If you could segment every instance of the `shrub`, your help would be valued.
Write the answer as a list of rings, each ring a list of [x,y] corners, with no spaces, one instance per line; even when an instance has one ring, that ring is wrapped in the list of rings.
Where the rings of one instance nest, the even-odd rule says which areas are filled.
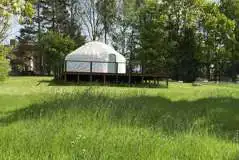
[[[6,56],[8,52],[8,48],[4,47],[5,46],[0,45],[0,82],[6,80],[6,79],[8,76],[9,66],[9,62],[6,58]]]

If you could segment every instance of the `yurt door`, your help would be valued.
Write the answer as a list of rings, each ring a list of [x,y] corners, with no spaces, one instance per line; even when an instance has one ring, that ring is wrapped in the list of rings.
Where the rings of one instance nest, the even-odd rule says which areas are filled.
[[[109,62],[111,63],[108,63],[108,73],[116,73],[116,55],[112,54],[110,54],[109,57]]]

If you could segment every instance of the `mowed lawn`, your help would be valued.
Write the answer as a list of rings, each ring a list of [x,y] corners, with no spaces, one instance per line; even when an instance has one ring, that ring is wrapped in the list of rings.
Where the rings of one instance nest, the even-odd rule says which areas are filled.
[[[58,85],[51,82],[52,78],[40,77],[11,77],[8,81],[0,85],[0,160],[74,160],[78,159],[97,160],[210,160],[235,160],[239,159],[239,85],[228,84],[222,85],[209,85],[194,87],[190,84],[186,84],[170,83],[169,89],[159,88],[134,88],[120,87],[88,86]]]

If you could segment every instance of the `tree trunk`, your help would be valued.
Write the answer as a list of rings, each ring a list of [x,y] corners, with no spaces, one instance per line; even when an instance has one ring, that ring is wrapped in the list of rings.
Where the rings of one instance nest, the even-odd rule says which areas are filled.
[[[210,66],[210,64],[208,64],[206,65],[207,73],[207,78],[209,82],[211,79]]]
[[[105,44],[107,44],[107,29],[105,29],[104,38]]]
[[[56,15],[55,17],[56,11],[56,2],[57,1],[53,0],[52,9],[52,29],[54,32],[56,28],[55,25],[55,19]]]
[[[40,0],[38,0],[37,7],[37,17],[38,21],[37,19],[38,29],[38,43],[41,39],[41,29],[40,14],[40,2],[41,4]],[[40,57],[39,61],[40,59],[39,64],[41,64],[37,67],[39,67],[40,74],[43,74],[43,66],[42,68],[43,60],[43,54],[41,53],[39,53],[39,59]]]
[[[96,34],[94,33],[92,38],[94,38],[91,40],[95,41],[96,39]]]

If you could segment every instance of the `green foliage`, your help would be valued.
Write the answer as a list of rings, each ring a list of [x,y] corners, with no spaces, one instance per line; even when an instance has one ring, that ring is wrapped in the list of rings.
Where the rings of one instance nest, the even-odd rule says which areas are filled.
[[[161,6],[156,3],[158,2],[151,1],[147,1],[146,5],[140,10],[140,19],[141,23],[140,28],[140,43],[141,45],[139,58],[143,61],[146,68],[145,72],[157,72],[157,70],[161,67],[165,66],[166,61],[165,60],[169,53],[169,49],[170,45],[166,44],[168,39],[169,38],[167,33],[165,33],[166,27],[166,21],[167,17],[165,15],[161,10],[162,10]]]
[[[0,42],[1,42],[6,38],[6,34],[10,26],[10,19],[13,14],[21,15],[20,16],[19,22],[24,17],[30,17],[33,15],[34,11],[32,7],[31,1],[26,1],[24,0],[20,1],[18,0],[14,1],[4,0],[0,0]]]
[[[0,82],[6,80],[7,76],[8,78],[9,66],[9,62],[6,58],[7,54],[9,53],[9,49],[1,45],[0,46]]]
[[[70,14],[67,9],[67,3],[68,1],[49,0],[48,0],[46,0],[41,2],[36,2],[39,3],[42,7],[43,5],[41,14],[44,20],[43,23],[46,28],[56,32],[62,32],[60,33],[66,32],[68,28],[67,28],[68,26]]]
[[[104,38],[105,42],[110,41],[112,45],[130,61],[135,60],[142,62],[146,72],[151,73],[156,73],[163,68],[168,68],[173,79],[187,81],[189,82],[194,81],[201,71],[199,64],[205,64],[207,68],[213,63],[219,72],[220,64],[228,62],[235,64],[239,59],[239,32],[238,28],[239,20],[239,0],[222,0],[219,2],[204,0],[166,0],[157,1],[153,0],[130,0],[126,1],[104,0],[83,0],[85,1],[73,0],[60,1],[54,0],[45,0],[43,1],[38,1],[34,4],[38,11],[34,14],[33,23],[29,24],[29,20],[25,23],[25,27],[22,32],[20,40],[32,40],[36,42],[41,39],[41,35],[48,31],[58,32],[68,36],[75,41],[78,47],[85,43],[85,37],[81,36],[82,32],[86,32],[87,38],[93,40]],[[32,12],[30,8],[30,2],[29,7],[25,7],[28,12]],[[236,68],[233,72],[234,78],[236,75]]]
[[[10,14],[19,14],[25,16],[32,16],[34,12],[33,8],[32,7],[32,1],[34,0],[21,0],[23,1],[15,0],[10,0],[12,1],[6,0],[0,0],[1,8],[0,6],[0,11],[4,10],[4,12],[0,12],[1,13],[0,16],[4,15],[6,16],[10,16]],[[9,14],[6,14],[7,13]]]
[[[235,39],[235,22],[227,17],[224,13],[221,12],[220,7],[217,3],[204,1],[204,0],[183,0],[168,1],[166,0],[159,2],[148,0],[139,9],[138,17],[140,21],[136,21],[139,32],[138,41],[138,46],[136,52],[138,58],[144,63],[146,72],[156,72],[165,67],[170,69],[174,79],[188,81],[194,81],[197,76],[198,64],[203,63],[213,64],[222,63],[232,59],[233,55],[232,48],[232,43]]]
[[[75,49],[76,45],[74,41],[68,36],[63,36],[65,35],[55,32],[49,31],[42,36],[40,42],[39,40],[39,45],[43,54],[45,60],[45,64],[48,72],[49,73],[57,66],[62,64],[66,55],[70,53],[71,51]]]
[[[238,29],[239,21],[239,1],[237,0],[222,0],[220,7],[222,13],[224,13],[230,20],[235,22],[234,26],[235,24],[234,30],[232,35],[230,35],[230,40],[231,40],[228,45],[229,45],[228,48],[229,49],[231,50],[232,54],[231,58],[234,60],[239,60],[239,53],[238,55],[239,47],[238,48],[239,40],[239,27]]]
[[[210,4],[212,5],[208,5],[204,8],[205,10],[205,18],[201,21],[203,21],[203,26],[207,34],[207,36],[205,40],[206,49],[208,49],[209,55],[205,56],[210,57],[210,61],[219,61],[226,60],[229,56],[228,52],[225,50],[228,44],[228,40],[230,42],[229,38],[227,37],[232,37],[234,33],[235,25],[234,21],[228,19],[225,15],[221,13],[217,5],[215,4]]]
[[[27,159],[32,160],[38,159],[42,160],[49,159],[55,160],[64,159],[101,160],[109,159],[112,160],[130,160],[134,159],[143,160],[170,160],[174,159],[181,160],[234,160],[238,159],[238,151],[239,147],[238,140],[238,121],[239,108],[238,110],[239,88],[237,85],[228,84],[222,85],[210,85],[194,87],[190,84],[186,84],[170,83],[170,89],[159,89],[112,87],[102,87],[73,86],[59,86],[51,80],[53,78],[33,77],[12,77],[6,83],[0,86],[0,155],[0,159],[16,159],[23,160]]]
[[[34,1],[33,5],[36,10],[32,18],[25,18],[22,22],[23,27],[20,31],[21,34],[18,38],[20,44],[31,43],[35,44],[33,53],[36,58],[35,68],[37,68],[36,71],[40,71],[41,74],[45,74],[47,69],[49,73],[53,68],[54,57],[56,62],[57,61],[62,58],[62,53],[60,53],[56,57],[57,54],[54,48],[51,50],[49,50],[49,46],[46,50],[38,46],[44,46],[49,44],[43,42],[46,37],[50,42],[56,43],[63,43],[61,42],[55,42],[58,40],[54,40],[54,38],[49,36],[47,38],[48,31],[61,33],[58,35],[56,33],[56,37],[58,37],[62,34],[64,38],[66,37],[74,41],[74,45],[78,47],[85,43],[85,38],[81,34],[81,27],[76,18],[75,18],[77,10],[75,10],[77,0],[68,0],[64,1],[52,0],[45,0],[43,1]],[[62,45],[60,51],[65,54],[69,54],[69,46],[66,46]],[[18,54],[23,60],[23,54],[19,53]],[[49,40],[53,38],[53,41]],[[59,46],[55,47],[59,49]],[[22,52],[19,49],[18,52]],[[53,56],[50,55],[53,54]]]

